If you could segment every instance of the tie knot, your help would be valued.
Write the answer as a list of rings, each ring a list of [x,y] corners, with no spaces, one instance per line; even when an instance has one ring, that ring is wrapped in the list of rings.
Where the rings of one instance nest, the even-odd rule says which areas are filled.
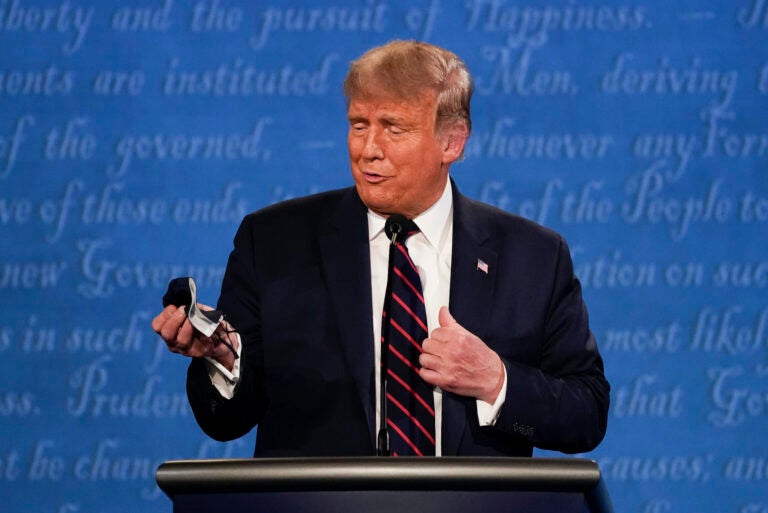
[[[404,243],[410,236],[415,234],[419,232],[420,230],[416,223],[407,218],[403,224],[400,239]]]
[[[411,220],[399,215],[393,215],[388,218],[385,224],[385,232],[387,236],[393,243],[398,242],[403,243],[410,236],[420,231],[417,225]]]

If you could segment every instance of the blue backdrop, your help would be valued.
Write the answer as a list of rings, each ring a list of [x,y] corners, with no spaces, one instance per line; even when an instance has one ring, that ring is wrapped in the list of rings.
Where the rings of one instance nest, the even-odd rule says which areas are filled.
[[[184,398],[185,359],[168,353],[149,327],[170,277],[195,275],[203,301],[214,303],[236,226],[245,213],[279,200],[350,184],[345,144],[346,120],[340,85],[349,62],[371,46],[396,38],[418,38],[448,47],[465,58],[475,78],[474,129],[465,160],[451,170],[462,192],[556,229],[568,238],[613,387],[608,436],[598,450],[585,456],[599,461],[619,512],[694,512],[767,513],[768,499],[768,0],[526,0],[335,0],[331,1],[141,0],[0,0],[0,493],[3,512],[170,512],[170,503],[154,485],[154,470],[164,459],[250,456],[254,434],[226,445],[210,441],[197,428]]]

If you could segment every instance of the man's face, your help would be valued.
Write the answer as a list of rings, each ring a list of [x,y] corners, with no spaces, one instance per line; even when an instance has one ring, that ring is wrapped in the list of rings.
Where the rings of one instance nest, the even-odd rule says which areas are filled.
[[[353,99],[349,102],[348,113],[349,124],[348,145],[352,173],[358,193],[365,205],[373,211],[384,216],[397,213],[412,218],[426,210],[438,200],[444,189],[450,164],[461,154],[454,154],[448,135],[442,136],[435,131],[436,94],[422,95],[421,101],[410,103],[387,99]]]

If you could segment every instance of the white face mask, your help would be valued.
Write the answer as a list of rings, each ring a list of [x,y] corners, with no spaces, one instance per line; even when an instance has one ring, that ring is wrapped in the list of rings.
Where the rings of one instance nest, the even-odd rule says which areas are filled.
[[[216,310],[202,310],[197,307],[196,292],[196,284],[193,278],[189,277],[181,277],[170,280],[167,292],[163,297],[163,307],[172,304],[176,306],[187,306],[187,316],[191,324],[195,328],[207,337],[211,337],[223,319],[223,312]]]

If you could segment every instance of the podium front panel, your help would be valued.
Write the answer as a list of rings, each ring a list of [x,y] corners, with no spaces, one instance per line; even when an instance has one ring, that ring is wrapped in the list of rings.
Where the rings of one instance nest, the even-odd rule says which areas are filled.
[[[218,513],[226,511],[261,513],[407,513],[467,513],[471,512],[498,513],[581,513],[588,511],[583,494],[574,493],[459,491],[371,491],[270,492],[237,494],[213,494],[185,495],[174,500],[174,513]]]

